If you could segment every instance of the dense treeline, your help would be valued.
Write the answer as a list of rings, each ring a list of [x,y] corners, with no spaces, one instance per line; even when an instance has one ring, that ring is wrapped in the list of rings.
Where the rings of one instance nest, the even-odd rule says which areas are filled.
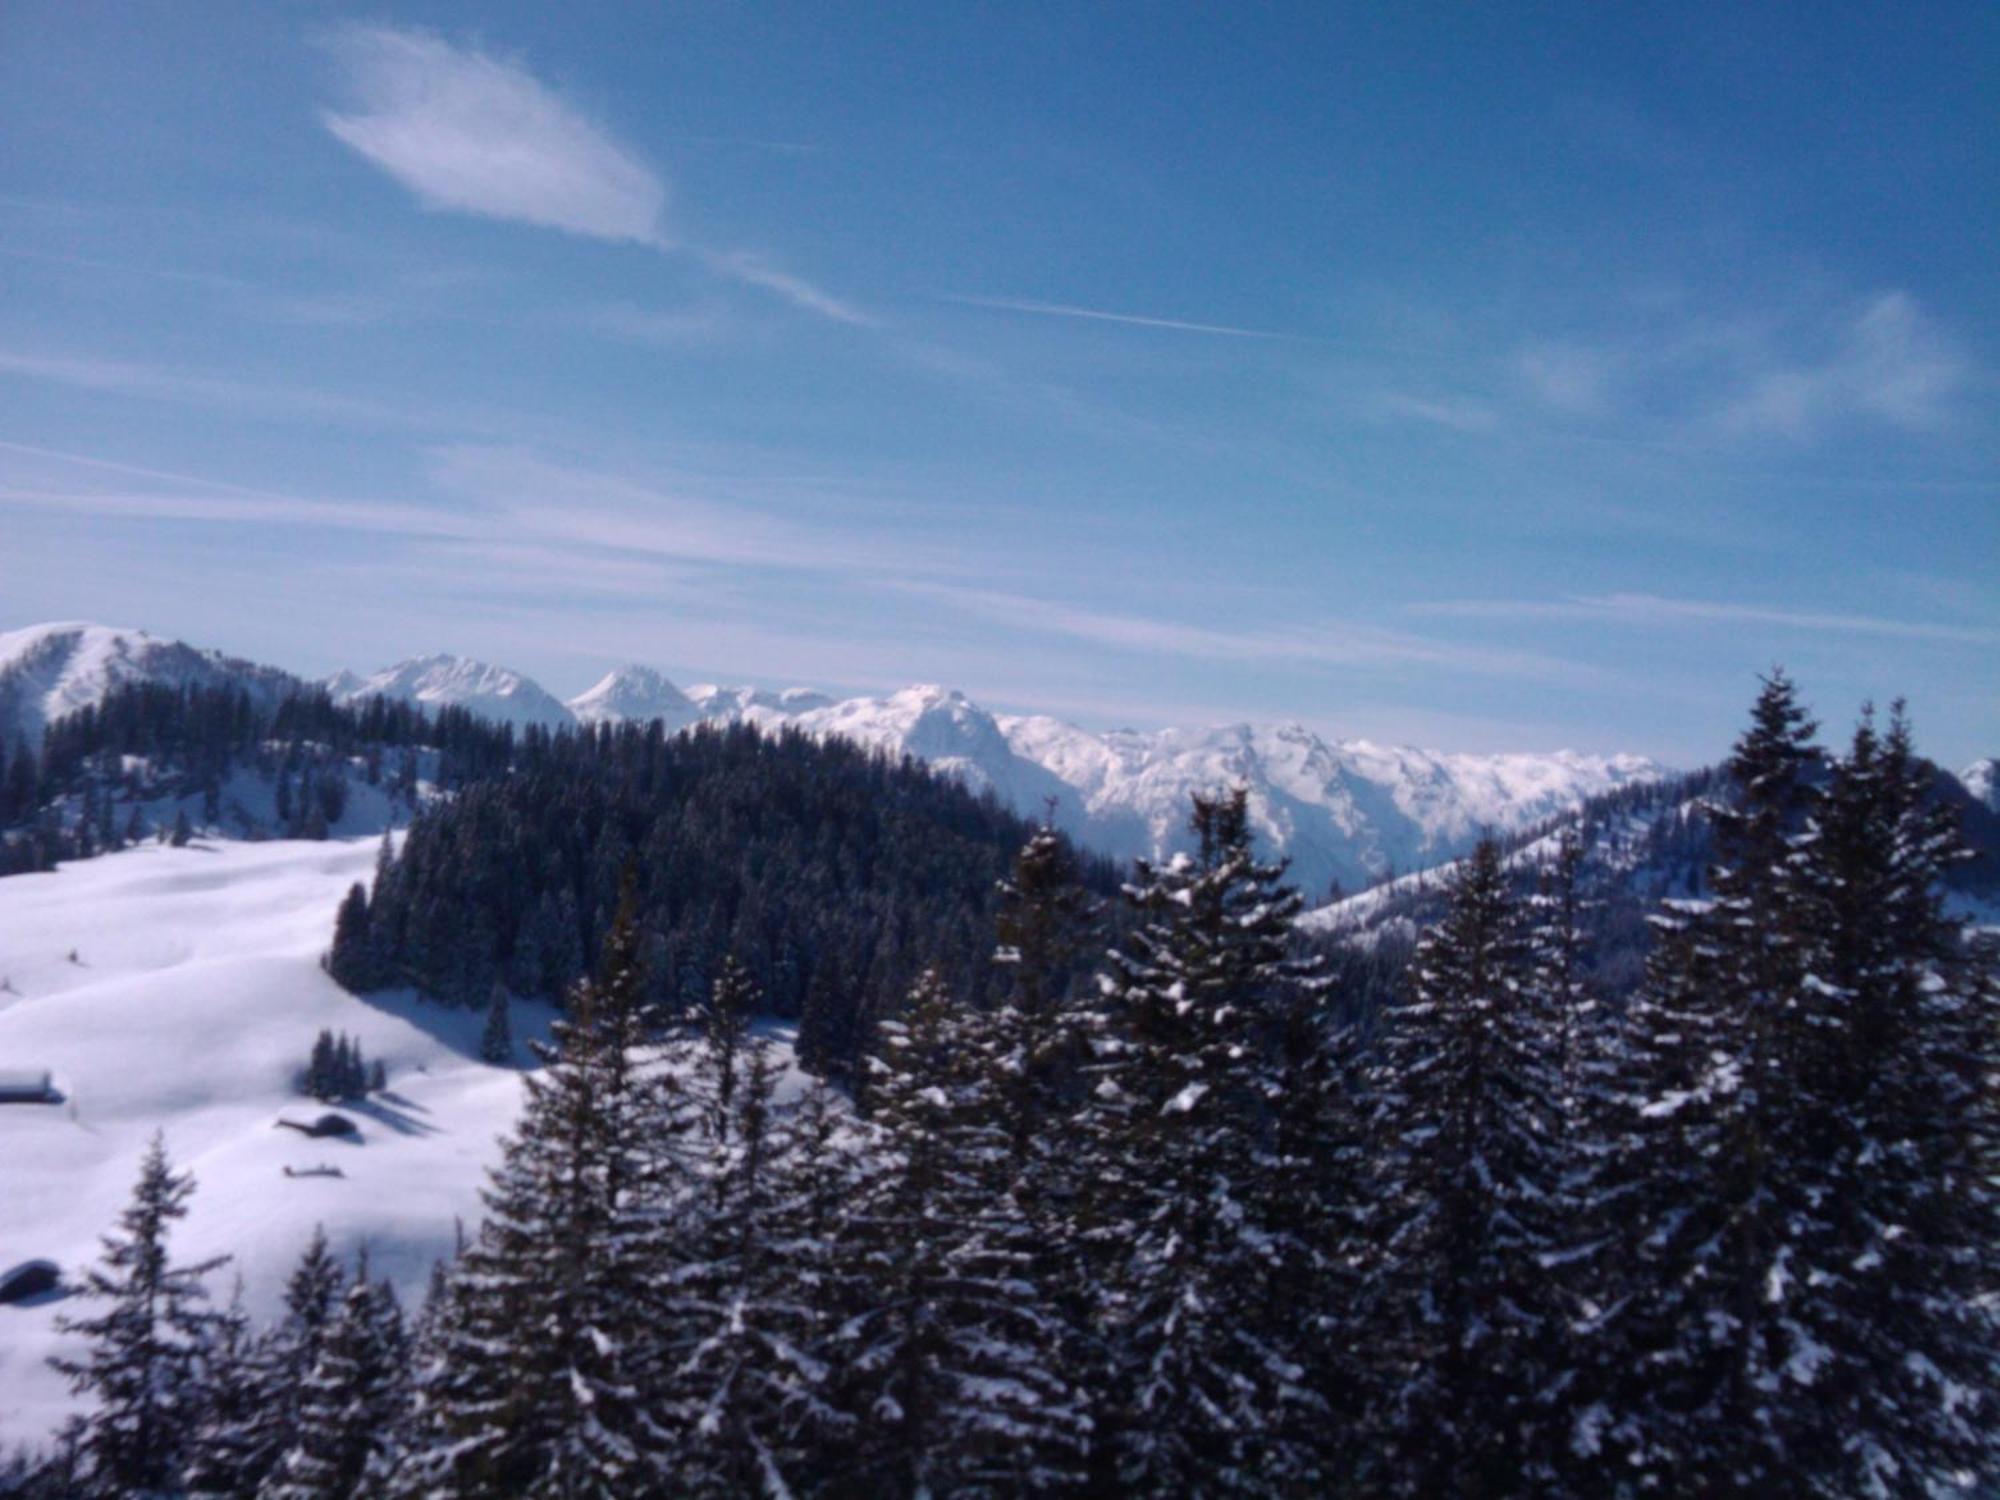
[[[345,1288],[320,1243],[307,1251],[280,1326],[259,1334],[201,1304],[202,1268],[173,1265],[163,1240],[189,1189],[156,1148],[92,1291],[107,1313],[72,1323],[87,1352],[62,1367],[99,1403],[20,1484],[27,1494],[401,1497],[806,1495],[1935,1496],[2000,1480],[1994,1293],[2000,1273],[2000,999],[1994,955],[1944,914],[1940,880],[1961,849],[1897,715],[1823,762],[1789,682],[1767,683],[1709,812],[1715,855],[1701,898],[1668,901],[1643,981],[1615,1007],[1591,985],[1578,842],[1569,840],[1523,899],[1490,840],[1467,859],[1372,1040],[1343,1024],[1334,979],[1290,937],[1301,898],[1251,852],[1242,794],[1195,802],[1196,854],[1135,871],[1107,960],[1088,983],[1070,978],[1106,919],[1062,839],[1038,832],[1018,852],[996,916],[997,993],[972,1006],[931,969],[872,1031],[861,1101],[816,1085],[785,1095],[747,971],[723,962],[703,1003],[660,1038],[636,887],[624,890],[594,979],[578,983],[493,1178],[479,1235],[439,1272],[412,1328],[361,1272]]]
[[[327,967],[355,990],[406,983],[457,1004],[487,1005],[496,982],[518,995],[560,997],[583,972],[609,926],[625,869],[633,868],[650,1003],[672,1015],[703,998],[726,954],[747,968],[774,1014],[801,1019],[800,1052],[811,1065],[852,1073],[870,1016],[897,1003],[920,968],[934,966],[968,1004],[985,1000],[995,887],[1029,827],[1010,812],[915,763],[786,730],[773,737],[748,726],[705,726],[671,737],[656,724],[525,740],[509,777],[473,784],[416,817],[397,855],[385,850],[371,891],[357,886],[343,905]],[[1110,866],[1093,862],[1085,879],[1104,893],[1115,886]]]
[[[339,820],[353,779],[387,787],[414,807],[420,760],[432,785],[450,790],[478,778],[503,775],[520,751],[512,731],[450,706],[430,714],[414,705],[376,697],[336,706],[324,690],[301,683],[275,702],[237,686],[173,685],[142,681],[111,688],[100,702],[63,716],[48,726],[38,751],[23,738],[0,748],[0,875],[52,868],[60,860],[84,858],[172,831],[144,826],[143,804],[185,800],[197,808],[201,826],[215,828],[225,822],[224,789],[233,772],[250,771],[274,784],[275,821],[257,833],[320,838]]]

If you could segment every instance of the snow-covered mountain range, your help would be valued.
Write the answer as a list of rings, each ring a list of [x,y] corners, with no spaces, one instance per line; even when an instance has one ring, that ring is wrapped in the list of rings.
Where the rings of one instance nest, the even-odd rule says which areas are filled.
[[[457,705],[501,722],[552,727],[659,719],[673,732],[705,720],[746,722],[844,738],[922,760],[1032,817],[1053,805],[1057,823],[1091,848],[1116,857],[1162,857],[1183,847],[1190,796],[1240,783],[1249,789],[1254,824],[1268,851],[1289,855],[1299,883],[1314,897],[1448,859],[1467,848],[1482,828],[1517,830],[1607,790],[1660,776],[1664,768],[1642,755],[1463,755],[1324,738],[1302,724],[1238,724],[1205,728],[1091,731],[1048,716],[994,714],[958,692],[933,685],[838,701],[818,691],[700,684],[684,691],[653,668],[620,667],[566,704],[518,672],[459,657],[435,655],[410,659],[365,676],[343,671],[323,684],[342,703],[378,694],[431,706]],[[145,678],[172,682],[237,680],[272,695],[296,680],[284,673],[131,631],[63,624],[0,635],[0,732],[37,735],[46,720],[94,701],[116,683]]]

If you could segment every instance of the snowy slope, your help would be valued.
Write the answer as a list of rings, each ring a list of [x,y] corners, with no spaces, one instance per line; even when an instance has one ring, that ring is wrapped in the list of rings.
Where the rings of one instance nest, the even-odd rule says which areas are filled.
[[[54,1260],[74,1283],[127,1202],[146,1141],[162,1130],[173,1162],[198,1179],[188,1218],[175,1227],[171,1253],[184,1262],[229,1253],[235,1262],[209,1284],[224,1299],[238,1271],[253,1318],[276,1316],[284,1280],[317,1223],[345,1258],[365,1243],[373,1270],[393,1280],[408,1310],[420,1302],[432,1265],[479,1223],[486,1170],[523,1102],[522,1073],[477,1060],[484,1012],[446,1008],[396,992],[359,999],[338,988],[319,967],[341,895],[373,870],[375,839],[145,847],[0,882],[0,1070],[52,1070],[63,1103],[0,1106],[0,1274],[27,1259]],[[56,1316],[90,1306],[61,1297],[0,1308],[0,1451],[43,1440],[72,1409],[65,1383],[45,1361],[73,1345],[53,1328]],[[386,1064],[388,1091],[338,1108],[361,1126],[359,1143],[311,1139],[274,1126],[280,1117],[309,1122],[328,1107],[295,1094],[292,1081],[322,1027],[359,1038],[365,1057]],[[548,1032],[549,1008],[517,1001],[511,1019],[519,1057]],[[792,1061],[790,1029],[773,1026],[781,1099],[794,1097],[806,1081]],[[285,1177],[284,1167],[338,1166],[341,1177]]]
[[[774,691],[746,685],[731,686],[703,683],[690,688],[687,695],[705,718],[735,719],[766,724],[776,723],[804,713],[830,706],[836,701],[828,695],[803,686]]]
[[[234,1253],[253,1313],[271,1314],[285,1273],[319,1221],[344,1253],[366,1241],[373,1262],[414,1304],[434,1260],[451,1249],[457,1219],[476,1224],[483,1170],[519,1107],[520,1074],[474,1061],[481,1017],[385,996],[368,1003],[342,992],[318,968],[340,894],[372,868],[374,841],[147,847],[0,883],[0,1065],[53,1070],[67,1101],[59,1106],[0,1105],[0,1272],[27,1258],[50,1258],[71,1271],[86,1264],[127,1199],[143,1145],[159,1129],[175,1162],[196,1172],[199,1187],[173,1245],[181,1258]],[[342,1106],[363,1128],[360,1145],[311,1140],[273,1126],[276,1118],[313,1119],[323,1108],[291,1093],[290,1079],[320,1027],[347,1031],[387,1065],[390,1093],[367,1106]],[[0,1307],[0,1430],[9,1442],[40,1439],[69,1408],[62,1381],[43,1362],[59,1343],[52,1319],[75,1302]],[[542,1031],[546,1013],[524,1004],[516,1014],[517,1039]],[[281,1168],[338,1164],[345,1177],[286,1179]]]
[[[141,681],[208,686],[234,683],[271,702],[296,682],[284,672],[136,631],[83,622],[57,622],[0,633],[0,736],[38,742],[47,722],[98,702],[111,688]]]
[[[584,693],[567,701],[567,707],[576,720],[585,724],[661,721],[671,734],[704,718],[703,710],[659,671],[633,663],[612,671]]]
[[[407,659],[363,679],[350,672],[337,673],[325,683],[336,702],[346,703],[374,695],[431,707],[456,706],[497,722],[558,728],[576,723],[571,710],[528,677],[504,668],[444,653]]]
[[[1972,797],[1991,811],[2000,813],[2000,761],[1987,757],[1972,764],[1959,773],[1958,779]]]

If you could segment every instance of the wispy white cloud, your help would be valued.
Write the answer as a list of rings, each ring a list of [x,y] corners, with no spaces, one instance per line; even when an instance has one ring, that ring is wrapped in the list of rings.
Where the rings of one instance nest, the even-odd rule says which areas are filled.
[[[924,544],[894,529],[867,526],[851,506],[835,518],[797,517],[771,498],[769,483],[753,479],[731,486],[667,477],[638,476],[551,460],[525,448],[466,443],[431,449],[427,456],[428,476],[441,491],[491,509],[513,537],[555,547],[588,547],[605,551],[737,567],[783,569],[849,578],[899,572],[955,577],[968,565],[960,547]]]
[[[430,33],[360,26],[338,32],[331,44],[356,101],[351,110],[322,112],[322,121],[337,138],[409,189],[425,206],[538,225],[605,240],[661,244],[667,192],[664,181],[632,152],[556,96],[517,63],[453,45]]]
[[[549,228],[604,241],[673,249],[665,217],[670,194],[667,180],[637,152],[549,89],[519,62],[454,44],[430,32],[372,25],[336,32],[330,45],[354,104],[321,112],[321,120],[335,137],[409,190],[427,208]],[[802,310],[845,325],[872,325],[873,317],[766,256],[739,250],[696,249],[694,253],[713,273],[781,299]]]
[[[1392,393],[1381,397],[1381,409],[1393,416],[1410,419],[1462,433],[1471,434],[1491,432],[1499,425],[1498,415],[1490,405],[1482,401],[1461,397],[1420,397],[1406,394]]]
[[[0,349],[0,373],[97,392],[214,408],[259,418],[336,421],[406,429],[427,426],[420,413],[377,400],[279,383],[222,377],[116,359]]]
[[[723,276],[772,293],[800,308],[837,322],[860,326],[873,326],[878,320],[805,279],[780,267],[763,257],[749,252],[705,253],[704,261]]]
[[[1889,291],[1870,299],[1838,329],[1832,350],[1818,358],[1775,360],[1749,374],[1744,388],[1719,411],[1718,423],[1727,430],[1808,440],[1845,420],[1868,419],[1910,432],[1937,429],[1948,421],[1971,369],[1967,359],[1905,291]]]
[[[311,498],[0,439],[0,507],[129,520],[162,520],[325,528],[410,537],[474,536],[480,532],[480,518],[420,506]]]
[[[1561,413],[1579,416],[1598,415],[1606,409],[1617,359],[1607,351],[1573,343],[1540,343],[1521,350],[1515,361],[1519,376],[1536,402]]]
[[[1270,330],[1125,313],[1026,299],[965,294],[951,294],[938,299],[952,304],[1047,317],[1078,319],[1164,330],[1244,339],[1290,342],[1319,342],[1309,336]]]
[[[2000,630],[1837,612],[1803,611],[1751,603],[1671,598],[1639,593],[1621,593],[1550,600],[1461,600],[1429,602],[1410,606],[1411,613],[1435,617],[1492,620],[1590,621],[1652,627],[1679,625],[1694,626],[1761,625],[1802,632],[1842,634],[1978,645],[2000,644]]]
[[[1433,640],[1399,631],[1340,622],[1257,630],[1224,629],[1082,607],[999,591],[902,581],[896,587],[971,614],[1018,628],[1117,648],[1210,661],[1241,663],[1285,663],[1327,667],[1389,667],[1417,665],[1496,676],[1553,679],[1575,678],[1584,669],[1549,656]]]
[[[621,302],[597,304],[576,310],[564,320],[586,331],[629,342],[668,348],[679,348],[710,343],[724,336],[731,327],[730,319],[718,305],[698,304],[674,308],[656,308]]]

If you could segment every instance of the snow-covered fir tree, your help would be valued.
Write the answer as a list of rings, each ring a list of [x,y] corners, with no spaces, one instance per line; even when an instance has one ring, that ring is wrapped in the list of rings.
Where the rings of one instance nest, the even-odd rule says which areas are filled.
[[[1614,1307],[1591,1384],[1605,1394],[1582,1412],[1573,1440],[1579,1453],[1608,1462],[1635,1486],[1677,1493],[1797,1493],[1810,1457],[1795,1441],[1815,1430],[1819,1350],[1811,1332],[1822,1278],[1835,1274],[1827,1216],[1840,1174],[1827,1142],[1828,1115],[1842,1105],[1823,1093],[1828,1063],[1846,1046],[1848,1004],[1812,973],[1817,919],[1809,868],[1810,820],[1818,802],[1811,723],[1786,676],[1768,678],[1726,769],[1731,795],[1711,808],[1717,861],[1708,874],[1714,900],[1669,903],[1647,978],[1628,1013],[1606,1194],[1621,1238],[1605,1255],[1614,1277],[1599,1300]]]
[[[1261,863],[1252,851],[1243,791],[1195,800],[1192,822],[1199,850],[1157,869],[1142,862],[1128,893],[1141,922],[1102,981],[1108,1023],[1086,1126],[1094,1191],[1087,1215],[1093,1271],[1104,1293],[1104,1339],[1114,1354],[1100,1415],[1106,1454],[1119,1483],[1146,1492],[1308,1487],[1320,1477],[1320,1400],[1291,1346],[1300,1330],[1295,1319],[1277,1331],[1265,1320],[1265,1289],[1279,1249],[1257,1210],[1273,1160],[1264,1137],[1271,1102],[1283,1089],[1271,1042],[1299,987],[1323,986],[1314,965],[1290,956],[1290,928],[1302,902],[1279,864]]]
[[[761,1007],[761,996],[753,977],[733,955],[725,955],[707,992],[698,1005],[694,1020],[699,1045],[695,1052],[695,1087],[701,1098],[706,1132],[715,1140],[726,1143],[734,1120],[735,1094],[743,1068],[751,1021]]]
[[[479,1055],[483,1061],[501,1066],[510,1065],[514,1059],[514,1045],[507,991],[504,983],[496,980],[491,991],[486,1018],[482,1030],[479,1046]]]
[[[364,1255],[320,1343],[317,1356],[300,1390],[293,1441],[261,1493],[265,1500],[344,1500],[378,1493],[387,1478],[406,1373],[406,1337],[392,1289],[370,1279]]]
[[[676,1422],[654,1409],[654,1352],[679,1309],[662,1273],[680,1257],[671,1241],[696,1179],[684,1155],[695,1114],[676,1076],[643,1058],[643,977],[635,964],[640,939],[629,901],[607,937],[601,980],[578,985],[540,1073],[528,1076],[526,1107],[486,1193],[488,1213],[477,1238],[450,1273],[442,1359],[425,1381],[411,1448],[395,1475],[396,1493],[437,1497],[537,1494],[610,1497],[653,1492],[662,1484]]]
[[[1077,990],[1077,971],[1090,957],[1098,926],[1098,905],[1083,886],[1074,848],[1061,834],[1044,827],[1023,845],[999,894],[994,962],[1002,970],[1004,987],[981,1035],[998,1068],[997,1096],[1007,1130],[1010,1166],[1024,1196],[1049,1191],[1069,1158],[1062,1145],[1098,1015]]]
[[[168,1243],[174,1223],[185,1217],[194,1186],[192,1175],[172,1170],[162,1135],[155,1135],[144,1157],[132,1199],[113,1234],[104,1237],[102,1262],[88,1271],[80,1295],[106,1305],[97,1316],[60,1318],[57,1327],[86,1341],[82,1356],[51,1361],[69,1378],[74,1391],[91,1399],[79,1442],[80,1494],[123,1497],[168,1492],[179,1485],[189,1437],[198,1416],[204,1353],[216,1331],[216,1315],[208,1306],[203,1278],[226,1263],[226,1256],[186,1266],[170,1260]]]
[[[272,1336],[254,1331],[244,1305],[242,1279],[238,1276],[229,1305],[216,1316],[205,1341],[197,1411],[189,1432],[184,1481],[189,1500],[230,1500],[253,1495],[273,1464],[281,1425],[272,1411],[280,1395],[272,1378]]]
[[[1373,1080],[1375,1177],[1370,1232],[1375,1257],[1366,1291],[1365,1339],[1374,1368],[1368,1468],[1375,1489],[1409,1495],[1547,1493],[1552,1481],[1548,1453],[1561,1444],[1543,1407],[1562,1334],[1560,1308],[1543,1257],[1563,1246],[1563,1228],[1554,1215],[1562,1176],[1560,1017],[1541,1008],[1527,977],[1526,932],[1496,845],[1489,838],[1454,870],[1446,914],[1418,945],[1409,996],[1387,1012]]]
[[[1978,955],[1943,909],[1941,877],[1962,852],[1952,814],[1934,798],[1899,703],[1883,736],[1865,712],[1845,757],[1835,762],[1814,822],[1806,866],[1818,905],[1808,990],[1845,1010],[1843,1046],[1808,1057],[1819,1115],[1812,1143],[1830,1165],[1830,1185],[1813,1222],[1825,1240],[1813,1257],[1814,1275],[1786,1297],[1795,1306],[1793,1355],[1783,1374],[1809,1394],[1786,1435],[1798,1478],[1818,1495],[1933,1493],[1991,1465],[2000,1391],[1991,1291],[2000,1281],[2000,1195],[1994,1188],[2000,1025],[1990,954]]]
[[[808,1494],[827,1454],[850,1441],[859,1424],[854,1415],[833,1406],[827,1375],[830,1349],[843,1300],[836,1268],[841,1232],[853,1203],[864,1197],[875,1163],[861,1148],[843,1107],[824,1084],[811,1088],[791,1107],[776,1103],[777,1065],[768,1040],[746,1038],[729,1134],[713,1142],[712,1209],[700,1234],[697,1255],[675,1275],[702,1304],[704,1327],[691,1350],[672,1371],[678,1394],[674,1406],[693,1421],[673,1478],[678,1493],[705,1496]]]
[[[842,1258],[844,1274],[863,1299],[837,1330],[834,1348],[836,1398],[857,1420],[822,1488],[837,1494],[1004,1496],[1056,1489],[1080,1472],[1086,1429],[1081,1401],[1058,1372],[1063,1333],[1034,1277],[1033,1229],[1010,1193],[991,1191],[995,1166],[1009,1151],[1006,1131],[965,1018],[934,971],[920,975],[899,1017],[880,1026],[881,1050],[873,1060],[874,1129],[885,1162],[850,1215]]]

